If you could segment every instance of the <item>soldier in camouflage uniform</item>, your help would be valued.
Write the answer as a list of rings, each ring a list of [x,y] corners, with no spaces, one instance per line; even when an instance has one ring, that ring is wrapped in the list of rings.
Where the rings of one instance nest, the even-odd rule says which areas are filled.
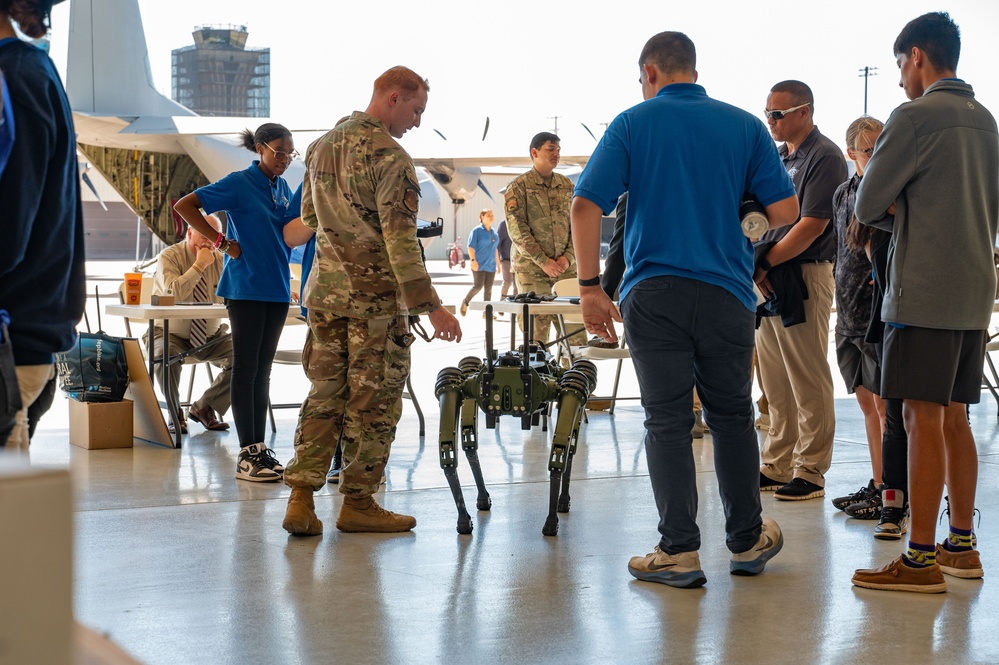
[[[550,294],[553,286],[558,280],[577,277],[569,220],[569,213],[574,187],[569,179],[553,170],[559,164],[560,140],[554,133],[542,132],[532,138],[530,152],[534,166],[531,170],[515,179],[506,189],[505,200],[508,231],[513,245],[512,260],[517,288],[521,294],[532,290],[539,294]],[[558,320],[555,316],[534,316],[534,338],[541,343],[550,340],[550,326]],[[584,332],[570,338],[573,345],[586,345],[586,336]]]
[[[341,434],[344,460],[339,487],[345,498],[335,526],[344,532],[405,532],[416,526],[415,518],[383,510],[372,498],[380,483],[401,414],[403,389],[410,367],[409,315],[427,313],[437,339],[460,342],[461,332],[456,318],[443,307],[423,264],[416,234],[416,217],[420,190],[411,158],[397,141],[408,129],[419,126],[429,90],[428,83],[406,67],[394,67],[375,80],[373,97],[366,112],[357,112],[310,146],[305,159],[307,170],[303,186],[302,221],[317,232],[315,262],[306,286],[309,329],[302,362],[313,386],[301,410],[295,438],[295,456],[286,467],[284,477],[292,491],[283,525],[293,535],[315,535],[322,532],[322,522],[314,515],[313,492],[323,487],[333,453]]]

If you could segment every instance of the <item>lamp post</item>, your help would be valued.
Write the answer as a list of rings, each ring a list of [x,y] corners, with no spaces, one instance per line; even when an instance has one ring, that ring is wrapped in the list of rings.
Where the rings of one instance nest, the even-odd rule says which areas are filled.
[[[873,76],[875,76],[878,68],[866,66],[858,70],[859,76],[864,78],[864,115],[867,115],[868,111],[868,79]]]

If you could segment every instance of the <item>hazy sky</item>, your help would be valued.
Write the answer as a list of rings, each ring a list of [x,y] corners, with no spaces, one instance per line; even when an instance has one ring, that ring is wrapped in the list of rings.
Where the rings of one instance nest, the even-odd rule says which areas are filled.
[[[589,152],[594,144],[579,127],[585,122],[597,135],[618,112],[641,101],[637,59],[646,38],[662,30],[680,30],[689,35],[697,46],[699,81],[711,96],[760,115],[770,86],[783,79],[800,79],[811,85],[816,97],[815,120],[822,131],[841,144],[847,123],[863,113],[864,83],[857,70],[867,65],[879,70],[869,82],[869,113],[883,120],[904,100],[892,51],[893,40],[907,21],[927,11],[947,10],[962,29],[963,46],[958,75],[975,87],[979,100],[999,116],[999,81],[994,44],[999,30],[999,0],[957,0],[949,2],[858,0],[788,2],[652,1],[589,3],[564,1],[450,2],[343,2],[339,0],[289,0],[268,3],[244,0],[140,0],[155,85],[170,96],[170,50],[192,44],[191,31],[198,24],[244,24],[249,29],[249,46],[271,47],[271,117],[293,128],[325,128],[346,112],[366,107],[374,78],[390,66],[403,63],[429,79],[432,91],[422,127],[402,140],[414,155],[437,127],[456,146],[465,143],[474,150],[487,116],[491,118],[490,137],[506,141],[514,153],[523,153],[532,133],[551,129],[557,114],[564,153]],[[64,68],[71,0],[54,8],[52,56]]]

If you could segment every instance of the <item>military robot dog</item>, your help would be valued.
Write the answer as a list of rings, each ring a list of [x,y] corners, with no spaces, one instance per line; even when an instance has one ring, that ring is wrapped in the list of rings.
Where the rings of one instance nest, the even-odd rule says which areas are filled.
[[[494,429],[498,418],[505,415],[520,417],[522,429],[529,429],[556,404],[557,414],[548,466],[550,477],[549,513],[541,533],[547,536],[556,536],[558,531],[558,512],[568,512],[570,502],[569,489],[572,460],[576,450],[580,422],[587,399],[596,385],[597,373],[593,362],[578,358],[567,371],[558,365],[543,346],[531,343],[500,354],[493,348],[492,327],[492,306],[486,306],[486,358],[466,357],[455,367],[444,368],[438,373],[435,390],[440,406],[440,430],[439,445],[440,461],[455,501],[458,514],[457,527],[458,534],[472,534],[473,524],[465,504],[457,473],[457,444],[459,440],[473,474],[478,492],[476,507],[485,512],[491,508],[491,500],[485,486],[477,453],[477,408],[483,411],[487,428]],[[527,340],[533,340],[533,327],[527,304],[523,312]]]

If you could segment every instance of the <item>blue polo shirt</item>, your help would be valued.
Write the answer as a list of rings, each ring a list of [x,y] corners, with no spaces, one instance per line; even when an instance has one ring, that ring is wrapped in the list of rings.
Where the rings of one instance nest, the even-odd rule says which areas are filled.
[[[607,215],[625,191],[629,194],[625,227],[624,249],[626,268],[620,289],[622,301],[638,282],[657,276],[675,275],[717,285],[734,294],[749,310],[756,311],[756,300],[753,290],[753,248],[742,232],[738,210],[744,193],[753,193],[764,206],[795,195],[793,184],[783,166],[774,143],[762,121],[736,107],[709,98],[702,86],[683,82],[663,87],[656,96],[620,113],[609,126],[576,184],[575,195],[592,201]]]
[[[290,250],[283,241],[283,227],[289,221],[300,215],[300,197],[297,205],[289,186],[283,178],[277,176],[272,182],[260,169],[257,159],[247,169],[235,172],[216,182],[195,191],[204,210],[209,213],[225,211],[228,217],[227,237],[240,243],[241,255],[237,260],[226,256],[217,294],[227,299],[272,302],[290,302]]]
[[[488,230],[481,224],[472,230],[469,236],[468,247],[474,251],[475,255],[475,259],[478,265],[478,271],[483,272],[496,272],[496,256],[499,243],[499,237],[497,233],[489,228]]]

